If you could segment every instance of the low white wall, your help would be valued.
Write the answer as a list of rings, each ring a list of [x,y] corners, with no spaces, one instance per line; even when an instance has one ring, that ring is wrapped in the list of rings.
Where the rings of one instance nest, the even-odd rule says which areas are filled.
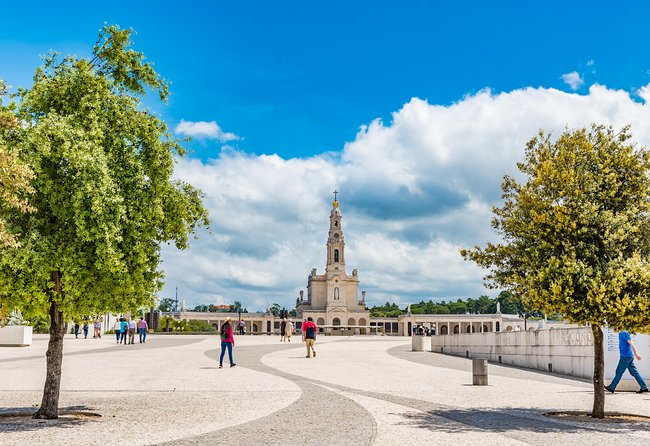
[[[431,351],[434,352],[478,358],[487,358],[489,361],[534,369],[554,372],[589,379],[593,376],[593,340],[591,329],[587,327],[529,331],[498,332],[431,336]]]
[[[28,346],[32,344],[32,326],[7,326],[0,328],[0,346]]]

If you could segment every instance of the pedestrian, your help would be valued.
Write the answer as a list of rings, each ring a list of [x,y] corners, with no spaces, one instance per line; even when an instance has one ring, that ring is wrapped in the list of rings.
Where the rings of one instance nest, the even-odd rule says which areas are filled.
[[[94,328],[94,333],[93,338],[101,338],[101,322],[97,319],[96,319],[93,324]]]
[[[303,323],[302,330],[303,334],[302,336],[303,340],[306,344],[307,352],[307,358],[310,358],[312,352],[315,359],[316,353],[314,349],[314,344],[316,339],[317,327],[315,323],[314,324],[313,319],[310,315],[305,323]]]
[[[120,321],[120,331],[121,329],[120,343],[124,343],[125,346],[127,343],[128,323],[125,318],[121,318]]]
[[[114,324],[114,331],[116,336],[116,340],[118,344],[120,343],[121,333],[121,321],[120,319],[116,319],[116,321]]]
[[[139,333],[139,337],[140,343],[146,343],[146,338],[147,334],[148,326],[147,322],[142,318],[144,317],[140,317],[140,320],[137,325]]]
[[[219,364],[219,369],[223,368],[223,359],[227,348],[229,357],[230,367],[236,366],[237,365],[233,362],[232,349],[234,345],[234,340],[232,327],[230,323],[230,318],[226,318],[220,329],[221,349],[220,359]]]
[[[291,319],[288,319],[286,329],[287,342],[291,342],[291,338],[294,328],[294,326]]]
[[[83,327],[84,339],[87,339],[88,332],[89,330],[89,326],[88,321],[84,321]]]
[[[604,388],[613,394],[625,370],[628,370],[631,375],[635,378],[641,389],[635,393],[644,393],[649,391],[648,387],[634,364],[634,359],[641,360],[641,358],[637,351],[629,333],[625,329],[618,334],[619,342],[619,350],[620,358],[616,369],[615,376],[609,385]]]
[[[75,338],[78,338],[79,330],[80,327],[78,322],[75,322],[74,325],[74,330]]]
[[[239,334],[242,335],[246,334],[245,333],[245,323],[244,321],[240,319],[238,323]]]
[[[136,328],[136,322],[132,319],[131,319],[128,324],[128,326],[129,344],[134,344],[134,339]]]
[[[281,341],[282,343],[285,339],[286,335],[286,318],[283,318],[280,325],[280,329]]]

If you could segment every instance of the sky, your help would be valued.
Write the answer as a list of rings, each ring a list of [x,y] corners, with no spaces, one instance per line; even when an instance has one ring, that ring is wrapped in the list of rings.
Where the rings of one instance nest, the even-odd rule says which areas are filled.
[[[204,190],[212,224],[185,252],[162,248],[166,283],[160,297],[173,297],[176,286],[188,306],[239,301],[251,310],[263,309],[275,301],[291,309],[312,268],[324,272],[329,213],[334,189],[340,191],[348,273],[355,267],[370,305],[391,301],[403,305],[423,299],[445,300],[496,294],[482,286],[484,271],[460,258],[459,249],[499,239],[490,226],[490,207],[500,202],[499,184],[504,174],[515,174],[526,143],[540,128],[554,133],[595,122],[620,126],[631,123],[635,142],[650,146],[650,67],[649,36],[642,20],[650,15],[650,5],[640,1],[608,2],[486,2],[372,1],[104,2],[30,2],[29,14],[16,2],[3,6],[0,30],[0,77],[13,87],[28,87],[40,56],[51,50],[87,57],[104,22],[134,29],[133,43],[171,84],[172,97],[166,105],[147,98],[146,105],[163,117],[177,137],[192,137],[187,158],[178,160],[175,175]]]

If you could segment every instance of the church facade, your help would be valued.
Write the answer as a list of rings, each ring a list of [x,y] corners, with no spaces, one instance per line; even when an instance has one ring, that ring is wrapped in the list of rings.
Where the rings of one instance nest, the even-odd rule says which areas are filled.
[[[329,220],[329,231],[326,245],[327,255],[325,274],[317,274],[317,268],[312,269],[307,281],[307,295],[306,300],[301,291],[301,297],[297,302],[296,311],[302,314],[303,320],[310,316],[315,320],[317,327],[321,327],[326,331],[341,329],[350,329],[360,333],[365,333],[370,321],[369,311],[365,308],[365,292],[359,297],[359,281],[357,269],[353,269],[351,276],[346,273],[345,252],[345,242],[342,224],[342,215],[335,191],[335,199],[332,204]]]

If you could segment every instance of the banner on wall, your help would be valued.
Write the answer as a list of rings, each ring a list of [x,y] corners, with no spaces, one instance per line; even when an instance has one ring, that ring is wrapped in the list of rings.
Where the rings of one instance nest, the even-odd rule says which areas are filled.
[[[620,357],[619,352],[619,345],[618,332],[605,327],[603,340],[604,344],[604,376],[605,384],[608,385],[614,377],[617,365]],[[643,334],[630,334],[638,354],[642,357],[640,361],[635,359],[634,363],[647,384],[650,385],[650,336]],[[635,379],[630,375],[628,371],[625,371],[621,380],[616,389],[618,391],[634,391],[639,390],[639,386]]]

